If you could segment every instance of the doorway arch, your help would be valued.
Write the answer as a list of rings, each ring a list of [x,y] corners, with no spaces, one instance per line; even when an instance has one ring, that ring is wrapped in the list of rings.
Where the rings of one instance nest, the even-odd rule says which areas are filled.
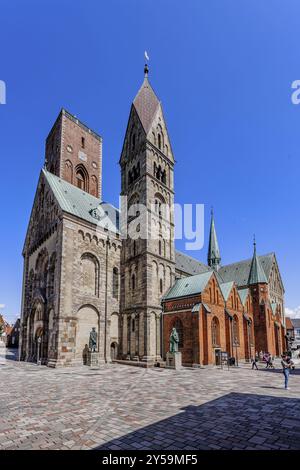
[[[97,335],[97,346],[96,351],[99,351],[99,315],[98,311],[94,306],[90,305],[84,305],[78,310],[77,314],[77,318],[75,350],[75,359],[84,363],[83,359],[89,346],[89,339],[92,328],[95,328]]]
[[[118,346],[117,342],[113,342],[112,344],[111,342],[111,359],[112,361],[117,359],[118,357]]]

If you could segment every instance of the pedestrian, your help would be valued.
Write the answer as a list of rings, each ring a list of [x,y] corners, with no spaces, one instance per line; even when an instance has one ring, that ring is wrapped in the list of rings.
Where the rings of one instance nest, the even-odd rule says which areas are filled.
[[[273,368],[275,368],[273,362],[274,359],[273,358],[271,354],[269,357],[268,365],[267,363],[267,368],[275,369]]]
[[[282,357],[281,363],[285,380],[284,388],[287,390],[289,390],[288,385],[289,376],[291,367],[291,362],[289,356],[286,354],[284,354],[280,357]]]
[[[266,361],[266,368],[267,368],[269,367],[270,355],[269,353],[265,353],[264,358],[265,363]]]
[[[253,357],[251,358],[252,366],[252,370],[256,369],[257,371],[258,369],[257,363],[258,361],[258,356]]]

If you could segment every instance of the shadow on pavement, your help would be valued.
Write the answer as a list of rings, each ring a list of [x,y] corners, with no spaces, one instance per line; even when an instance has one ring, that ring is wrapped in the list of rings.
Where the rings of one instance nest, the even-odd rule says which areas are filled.
[[[135,450],[139,449],[148,450],[173,449],[177,450],[225,449],[300,449],[300,399],[243,393],[230,393],[222,397],[199,406],[188,406],[180,413],[112,440],[96,448],[98,450]],[[125,414],[124,423],[130,418]],[[123,416],[120,412],[119,418]]]

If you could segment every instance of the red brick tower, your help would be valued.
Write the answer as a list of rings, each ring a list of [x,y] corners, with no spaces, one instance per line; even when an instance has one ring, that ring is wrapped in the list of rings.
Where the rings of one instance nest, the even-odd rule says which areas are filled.
[[[46,140],[46,148],[45,152],[46,156],[45,166],[47,170],[74,185],[100,199],[102,196],[102,138],[97,134],[86,126],[74,116],[62,109]]]

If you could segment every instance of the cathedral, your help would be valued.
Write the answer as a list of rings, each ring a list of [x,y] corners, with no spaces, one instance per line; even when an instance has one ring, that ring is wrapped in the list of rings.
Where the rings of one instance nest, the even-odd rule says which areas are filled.
[[[150,84],[147,64],[144,70],[144,80],[131,106],[129,117],[119,163],[121,172],[121,195],[125,201],[125,224],[129,235],[124,237],[122,212],[102,199],[102,137],[63,108],[46,139],[44,166],[40,174],[23,250],[24,263],[20,347],[20,359],[24,361],[39,362],[50,367],[84,364],[91,330],[97,331],[97,351],[100,363],[115,361],[143,366],[164,365],[171,330],[175,325],[179,336],[179,347],[184,365],[217,364],[223,352],[239,360],[248,360],[257,351],[266,351],[278,356],[285,348],[284,289],[274,252],[258,257],[255,243],[252,259],[222,266],[214,219],[212,213],[207,265],[176,250],[174,242],[174,157],[161,103]],[[145,209],[146,222],[150,221],[157,235],[146,237],[139,236],[145,224],[138,209],[141,204]]]

